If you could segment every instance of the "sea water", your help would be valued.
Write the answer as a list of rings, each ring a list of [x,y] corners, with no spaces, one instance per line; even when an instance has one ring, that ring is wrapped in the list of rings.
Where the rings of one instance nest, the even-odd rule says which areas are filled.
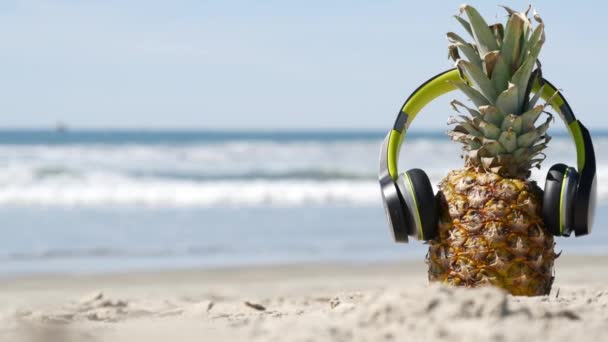
[[[359,263],[424,258],[426,246],[416,241],[403,245],[394,243],[385,220],[377,184],[378,154],[383,132],[309,132],[129,131],[86,131],[61,133],[42,131],[0,131],[0,275],[43,272],[125,272],[138,269],[164,269],[190,267],[210,267],[307,262],[354,262]],[[428,173],[434,185],[451,169],[462,167],[459,146],[440,133],[410,134],[401,152],[400,169],[419,167]],[[608,183],[601,181],[608,178],[608,132],[594,132],[598,171],[598,210],[593,235],[581,238],[557,239],[558,248],[569,254],[602,254],[608,249]],[[557,133],[551,142],[543,168],[533,171],[532,176],[542,187],[547,168],[557,161],[575,165],[575,151],[568,135]]]

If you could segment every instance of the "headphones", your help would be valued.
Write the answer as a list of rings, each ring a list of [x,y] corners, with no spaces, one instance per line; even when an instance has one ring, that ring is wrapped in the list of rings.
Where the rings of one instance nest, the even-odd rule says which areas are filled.
[[[438,211],[435,196],[429,179],[425,172],[420,169],[411,169],[402,174],[398,173],[397,164],[400,149],[408,127],[423,107],[436,98],[457,88],[453,83],[461,80],[457,69],[451,69],[432,78],[416,89],[406,101],[399,112],[392,128],[382,143],[380,158],[379,180],[385,211],[396,242],[408,242],[408,235],[425,242],[438,236]],[[561,93],[548,81],[540,78],[532,88],[532,92],[537,92],[544,83],[542,98],[550,103],[565,123],[576,146],[577,160],[577,168],[561,164],[553,165],[548,171],[543,196],[542,215],[547,228],[554,236],[570,236],[573,230],[576,236],[588,235],[592,228],[596,201],[596,188],[597,184],[595,155],[591,137],[588,130],[575,116],[571,108]]]

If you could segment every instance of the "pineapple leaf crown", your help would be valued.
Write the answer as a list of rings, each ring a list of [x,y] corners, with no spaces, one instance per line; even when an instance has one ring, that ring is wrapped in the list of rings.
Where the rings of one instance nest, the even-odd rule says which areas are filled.
[[[524,12],[517,12],[507,7],[508,19],[506,25],[499,23],[489,26],[473,6],[463,5],[460,9],[460,14],[455,17],[473,39],[470,43],[454,32],[447,33],[449,58],[454,60],[462,80],[453,84],[471,100],[476,108],[471,108],[456,100],[452,101],[451,105],[458,114],[464,112],[470,115],[458,115],[451,117],[447,124],[455,125],[448,133],[452,140],[463,143],[465,163],[467,167],[473,168],[480,172],[493,172],[505,177],[528,178],[531,167],[539,167],[544,158],[543,150],[550,139],[546,132],[552,119],[552,115],[544,110],[548,103],[538,104],[542,93],[542,88],[531,97],[532,85],[542,77],[538,57],[545,41],[544,24],[538,13],[534,13],[533,17],[538,24],[534,27],[528,16],[531,6]],[[539,125],[535,124],[542,113],[547,113],[546,121]],[[468,21],[462,15],[466,14]]]

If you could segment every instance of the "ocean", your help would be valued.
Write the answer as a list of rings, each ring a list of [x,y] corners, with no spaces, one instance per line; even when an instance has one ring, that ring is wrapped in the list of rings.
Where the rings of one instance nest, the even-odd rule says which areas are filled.
[[[50,131],[23,130],[0,132],[0,275],[66,272],[122,272],[176,268],[237,266],[256,264],[285,264],[301,262],[341,262],[364,263],[405,259],[424,259],[427,246],[415,241],[403,246],[394,243],[384,217],[377,181],[379,147],[385,131],[353,132],[307,131],[273,132],[171,131],[72,131],[61,133]],[[413,133],[409,135],[401,153],[400,170],[417,167],[426,170],[434,185],[450,170],[461,167],[460,148],[442,133]],[[558,248],[569,254],[599,254],[608,251],[608,184],[602,181],[608,177],[608,132],[593,131],[598,168],[598,209],[593,234],[584,238],[557,238]],[[548,167],[560,161],[575,166],[575,150],[567,134],[554,134],[542,169],[533,171],[532,177],[542,185]]]

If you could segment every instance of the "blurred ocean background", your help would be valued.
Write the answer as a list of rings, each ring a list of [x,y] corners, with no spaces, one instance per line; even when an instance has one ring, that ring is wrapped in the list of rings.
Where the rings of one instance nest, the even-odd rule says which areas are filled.
[[[398,245],[393,242],[384,217],[377,180],[379,146],[385,132],[377,131],[356,132],[308,131],[267,132],[247,131],[232,132],[210,131],[64,131],[0,131],[0,275],[45,272],[101,272],[190,267],[216,267],[258,264],[341,261],[348,262],[372,262],[405,259],[424,259],[426,247],[415,240],[408,245]],[[408,137],[401,154],[401,169],[419,167],[426,171],[435,185],[449,170],[461,167],[460,148],[442,133],[412,132]],[[598,209],[593,235],[581,238],[557,239],[558,248],[569,254],[604,254],[608,248],[608,182],[608,131],[593,132],[598,165]],[[546,169],[558,161],[576,165],[574,147],[567,134],[553,134],[544,168],[533,173],[533,177],[543,186]]]

